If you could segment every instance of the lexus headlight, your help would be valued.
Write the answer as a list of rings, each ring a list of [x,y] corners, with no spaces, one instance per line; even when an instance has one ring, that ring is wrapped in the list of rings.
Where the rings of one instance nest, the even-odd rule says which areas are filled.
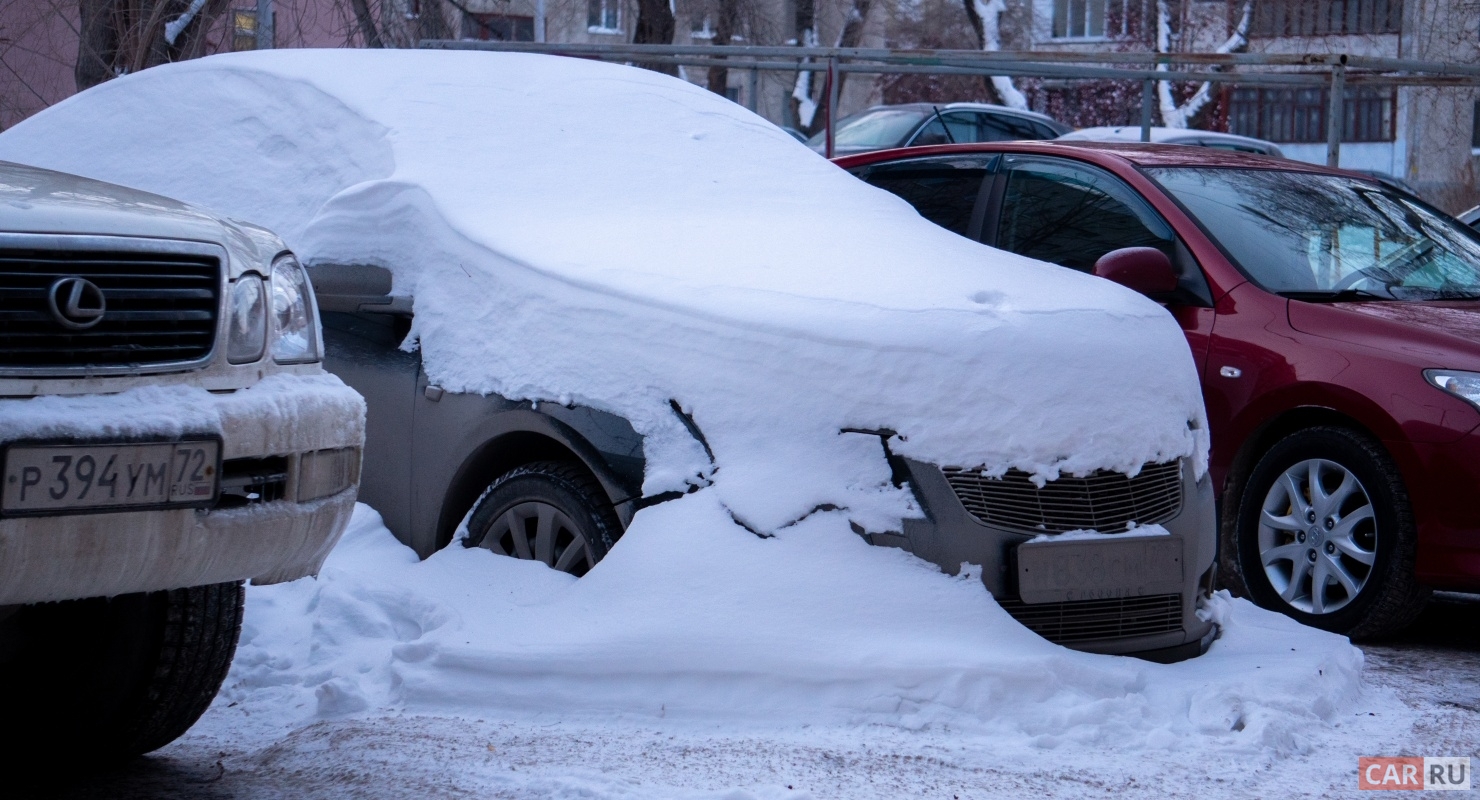
[[[1453,370],[1435,369],[1424,370],[1424,377],[1433,385],[1441,390],[1467,401],[1480,410],[1480,373]]]
[[[268,325],[266,309],[266,294],[263,280],[259,275],[248,273],[236,279],[229,287],[228,306],[229,315],[228,319],[227,354],[229,362],[235,364],[255,362],[262,357],[266,343]]]
[[[271,273],[271,285],[273,320],[272,356],[277,363],[303,363],[321,360],[321,338],[315,300],[304,269],[292,255],[283,255],[273,262]]]

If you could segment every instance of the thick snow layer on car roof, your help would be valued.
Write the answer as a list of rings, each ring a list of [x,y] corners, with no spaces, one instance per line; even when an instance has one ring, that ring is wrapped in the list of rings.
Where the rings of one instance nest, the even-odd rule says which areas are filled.
[[[86,91],[0,134],[0,157],[150,190],[273,228],[309,263],[373,263],[393,270],[397,293],[415,295],[415,338],[431,381],[447,388],[594,406],[625,415],[646,438],[647,493],[710,481],[732,515],[759,530],[774,530],[819,507],[836,506],[873,531],[898,527],[899,517],[919,513],[907,492],[892,486],[878,438],[838,432],[844,428],[889,429],[894,452],[933,463],[1001,470],[1016,466],[1046,477],[1101,468],[1135,471],[1143,463],[1193,455],[1200,472],[1205,451],[1200,393],[1188,348],[1169,314],[1144,298],[1104,281],[986,248],[927,223],[901,200],[860,183],[744,108],[683,81],[629,67],[536,55],[454,52],[333,50],[234,54],[145,70]],[[692,416],[713,451],[713,464],[675,413],[670,400]]]

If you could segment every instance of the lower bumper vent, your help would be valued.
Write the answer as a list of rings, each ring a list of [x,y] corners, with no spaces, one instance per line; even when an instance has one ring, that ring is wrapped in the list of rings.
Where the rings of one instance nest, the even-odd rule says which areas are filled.
[[[1018,600],[999,600],[999,604],[1017,621],[1049,641],[1061,644],[1099,640],[1132,638],[1178,631],[1182,629],[1182,598],[1180,593],[1139,597],[1054,603],[1026,604]]]
[[[231,459],[223,462],[222,469],[220,498],[216,507],[223,509],[276,501],[284,499],[287,493],[288,458],[279,457]]]

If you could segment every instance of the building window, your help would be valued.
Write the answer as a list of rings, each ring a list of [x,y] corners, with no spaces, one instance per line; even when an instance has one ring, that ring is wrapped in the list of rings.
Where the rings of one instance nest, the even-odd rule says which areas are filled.
[[[622,33],[621,0],[589,0],[588,11],[588,28],[590,32],[609,33]]]
[[[253,9],[234,9],[231,16],[232,26],[232,51],[242,51],[255,50],[257,46],[257,10]]]
[[[1231,91],[1229,107],[1229,132],[1284,143],[1318,143],[1327,141],[1326,122],[1330,89],[1259,89],[1247,88]],[[1350,87],[1344,91],[1342,142],[1393,142],[1395,129],[1396,90],[1392,88]]]
[[[1052,38],[1084,39],[1123,38],[1139,35],[1141,24],[1148,4],[1147,0],[1053,0]],[[1174,25],[1177,20],[1174,13]]]
[[[1313,36],[1359,34],[1393,34],[1401,32],[1403,0],[1258,0],[1255,5],[1250,35],[1258,37]]]
[[[497,14],[468,14],[463,17],[462,34],[463,39],[490,41],[519,41],[530,42],[534,41],[534,18],[530,16],[521,16]]]

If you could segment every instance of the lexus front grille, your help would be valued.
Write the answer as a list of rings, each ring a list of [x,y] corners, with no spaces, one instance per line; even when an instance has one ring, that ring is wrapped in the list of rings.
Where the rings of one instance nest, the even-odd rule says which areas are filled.
[[[1012,469],[1000,478],[984,476],[979,470],[948,468],[942,469],[953,491],[968,512],[984,524],[1030,534],[1055,534],[1073,530],[1092,530],[1109,533],[1127,530],[1129,523],[1156,524],[1175,518],[1182,508],[1182,481],[1179,461],[1145,465],[1135,477],[1112,471],[1099,471],[1083,477],[1063,476],[1038,487],[1027,472]]]
[[[0,249],[0,371],[116,373],[122,371],[158,371],[192,366],[205,360],[214,349],[220,300],[221,266],[217,258],[200,254],[27,249]]]
[[[1139,597],[1035,604],[1026,604],[1018,600],[1000,600],[998,604],[1020,623],[1049,641],[1061,644],[1099,640],[1109,640],[1148,636],[1182,630],[1182,597],[1179,593]]]

